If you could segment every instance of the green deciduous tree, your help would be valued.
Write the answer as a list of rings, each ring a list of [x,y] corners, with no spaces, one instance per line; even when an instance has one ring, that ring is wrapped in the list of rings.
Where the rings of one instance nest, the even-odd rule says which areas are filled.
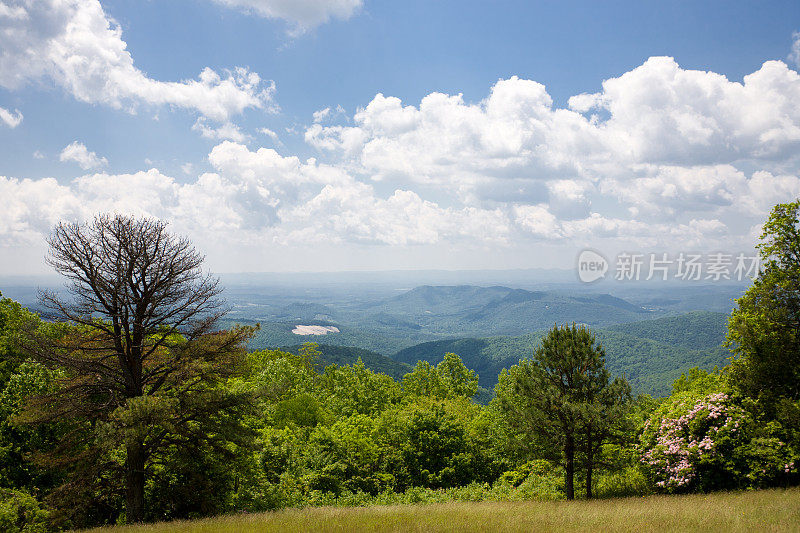
[[[773,415],[782,399],[793,403],[800,399],[800,200],[775,206],[763,228],[759,249],[763,268],[743,297],[739,298],[728,323],[728,343],[735,356],[730,369],[733,385],[747,395],[759,400],[768,414]]]
[[[17,302],[8,298],[3,298],[0,292],[0,388],[4,385],[17,366],[21,363],[22,355],[20,343],[24,332],[38,328],[42,325],[38,316],[22,306]]]
[[[581,453],[587,476],[587,497],[591,497],[591,476],[596,464],[596,456],[603,441],[608,438],[613,427],[624,419],[623,409],[630,396],[630,388],[622,378],[612,380],[605,366],[603,349],[588,330],[574,325],[554,327],[543,340],[532,359],[523,360],[503,374],[496,390],[498,399],[512,426],[538,443],[540,452],[549,459],[563,461],[565,472],[565,491],[568,499],[574,499],[574,481],[576,458]]]
[[[342,366],[332,365],[327,366],[320,378],[321,395],[328,410],[338,416],[350,416],[357,413],[373,416],[400,400],[401,395],[400,386],[389,376],[374,372],[366,367],[360,357],[355,364]]]
[[[465,366],[459,356],[453,353],[446,353],[442,361],[434,367],[429,362],[422,360],[418,361],[414,371],[403,377],[403,389],[406,394],[411,395],[434,397],[442,399],[452,397],[473,397],[477,391],[478,385],[478,377],[476,373]]]

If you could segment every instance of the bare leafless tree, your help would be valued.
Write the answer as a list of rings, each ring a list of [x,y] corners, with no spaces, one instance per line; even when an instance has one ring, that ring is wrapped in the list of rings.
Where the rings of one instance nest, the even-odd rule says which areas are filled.
[[[132,522],[143,520],[146,463],[160,447],[187,439],[199,431],[196,422],[235,407],[237,401],[226,394],[208,394],[209,386],[236,370],[252,331],[245,328],[217,332],[216,323],[225,312],[218,280],[200,269],[204,260],[187,239],[169,233],[165,223],[153,219],[103,215],[86,224],[62,223],[56,226],[49,240],[48,264],[69,280],[65,297],[53,291],[40,292],[41,306],[66,325],[61,335],[31,335],[26,351],[40,362],[63,371],[65,377],[56,393],[35,400],[29,418],[37,422],[68,419],[125,426],[125,495],[127,519]],[[69,460],[78,460],[82,454],[97,454],[94,435],[85,438],[82,446],[74,439],[65,439],[64,448],[53,453]],[[175,402],[171,409],[157,411],[140,405],[166,391]],[[118,410],[138,405],[146,421],[120,415]],[[202,392],[204,401],[189,401]],[[75,433],[86,435],[84,424]]]

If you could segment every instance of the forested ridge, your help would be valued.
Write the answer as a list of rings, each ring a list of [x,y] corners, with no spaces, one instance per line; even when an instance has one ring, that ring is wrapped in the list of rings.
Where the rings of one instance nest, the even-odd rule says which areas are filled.
[[[625,375],[635,392],[660,397],[670,394],[673,381],[692,368],[697,367],[707,370],[724,366],[730,356],[729,350],[724,347],[727,315],[714,312],[692,312],[685,314],[592,330],[606,351],[606,363],[612,372]],[[476,372],[481,388],[491,389],[495,386],[501,371],[532,355],[534,348],[547,332],[543,331],[516,337],[495,336],[491,337],[445,339],[417,344],[388,355],[361,348],[320,343],[321,359],[326,362],[352,365],[360,356],[368,368],[399,378],[420,359],[437,365],[447,352],[457,353],[467,367]],[[297,345],[283,348],[296,352]]]
[[[635,392],[659,396],[669,395],[673,381],[683,373],[694,367],[710,370],[717,366],[724,366],[731,353],[723,347],[726,316],[718,313],[706,312],[695,312],[678,316],[632,323],[593,331],[605,349],[608,368],[618,374],[624,373]],[[404,349],[391,356],[394,360],[410,364],[422,359],[437,364],[445,352],[458,353],[468,367],[477,372],[482,387],[493,388],[502,370],[516,364],[519,360],[529,357],[546,332],[538,332],[518,337],[467,338],[426,342]]]

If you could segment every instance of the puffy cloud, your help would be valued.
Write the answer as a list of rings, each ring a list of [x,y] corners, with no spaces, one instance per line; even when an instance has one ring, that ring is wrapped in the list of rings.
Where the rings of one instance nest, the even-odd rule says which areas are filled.
[[[423,200],[416,192],[396,189],[391,196],[385,199],[377,197],[369,185],[355,182],[339,185],[328,185],[307,203],[297,207],[294,212],[298,220],[306,223],[299,229],[288,233],[286,237],[288,242],[302,239],[307,242],[309,230],[313,231],[317,239],[326,240],[377,243],[392,245],[429,244],[462,239],[476,241],[501,241],[506,239],[510,229],[506,215],[500,210],[481,210],[473,208],[444,208],[433,202]],[[315,225],[309,223],[315,220],[320,222]]]
[[[635,162],[648,163],[711,164],[742,159],[771,160],[783,158],[800,146],[800,75],[779,61],[768,61],[757,71],[744,77],[743,83],[729,81],[725,76],[716,73],[681,69],[672,57],[652,57],[640,66],[616,78],[606,80],[600,93],[570,98],[570,108],[584,113],[595,107],[607,111],[610,118],[599,122],[597,128],[609,141],[617,154]]]
[[[3,199],[3,208],[0,212],[0,245],[8,245],[34,242],[42,239],[58,221],[71,218],[80,207],[80,203],[69,187],[60,185],[53,177],[36,180],[26,179],[17,179],[0,176],[0,195]]]
[[[313,159],[303,162],[296,157],[284,157],[271,149],[261,148],[253,152],[241,144],[226,141],[213,148],[208,158],[215,172],[202,174],[193,181],[183,183],[156,170],[118,175],[105,173],[87,174],[61,186],[54,180],[19,180],[0,177],[0,193],[12,199],[8,209],[0,215],[0,245],[41,238],[57,220],[85,220],[100,212],[114,211],[156,217],[173,222],[178,230],[200,239],[251,244],[264,243],[332,242],[401,245],[428,244],[454,240],[496,242],[506,239],[510,230],[508,218],[502,210],[445,207],[422,198],[413,191],[399,189],[382,196],[370,185],[357,181],[340,168],[319,164]]]
[[[601,190],[605,193],[616,196],[624,202],[637,207],[638,212],[646,212],[655,217],[669,217],[680,212],[712,212],[721,208],[729,207],[740,198],[740,195],[747,192],[747,179],[744,173],[729,165],[713,165],[693,167],[667,166],[652,166],[642,170],[645,176],[624,180],[611,179],[601,182]]]
[[[19,110],[15,110],[13,113],[2,107],[0,107],[0,120],[5,123],[8,127],[13,128],[17,127],[23,120],[23,115]]]
[[[546,239],[556,239],[563,236],[563,232],[560,224],[556,216],[550,212],[547,205],[523,205],[514,207],[515,222],[521,226],[524,230],[536,236]]]
[[[263,219],[252,221],[262,227],[269,225],[276,226],[271,238],[282,243],[319,241],[400,244],[436,243],[441,240],[465,238],[481,240],[502,239],[508,231],[505,215],[497,210],[447,208],[423,199],[413,191],[398,189],[385,198],[377,194],[371,185],[358,181],[340,167],[319,164],[313,159],[303,162],[296,157],[283,157],[274,150],[265,148],[251,151],[240,144],[225,142],[215,147],[209,155],[209,161],[220,176],[248,198],[249,206],[237,201],[243,208],[242,212],[260,213]]]
[[[277,133],[274,131],[268,128],[264,127],[258,129],[258,132],[263,134],[267,136],[277,143],[281,143]]]
[[[516,206],[513,210],[515,221],[521,230],[539,240],[580,245],[597,245],[601,243],[622,243],[627,246],[658,247],[664,249],[670,249],[677,246],[690,247],[719,245],[721,239],[728,236],[728,227],[718,219],[693,218],[684,223],[668,223],[648,221],[640,219],[609,216],[594,212],[584,217],[566,220],[559,219],[545,204]]]
[[[335,118],[341,116],[345,114],[345,109],[341,105],[337,105],[335,108],[327,107],[316,111],[312,113],[313,123],[318,124]]]
[[[636,212],[652,218],[671,218],[687,213],[700,213],[722,215],[727,212],[742,212],[748,216],[761,217],[776,203],[793,199],[800,196],[800,178],[792,175],[777,175],[764,171],[754,172],[750,177],[730,164],[695,167],[659,166],[651,168],[648,176],[627,180],[606,180],[601,186],[603,192],[612,195],[637,208]]]
[[[594,180],[644,164],[714,165],[749,159],[766,165],[793,157],[800,145],[800,75],[779,61],[769,61],[739,84],[715,73],[682,69],[671,57],[654,57],[622,76],[604,81],[602,92],[571,97],[568,109],[555,108],[543,85],[514,77],[496,82],[486,100],[471,105],[460,95],[429,94],[416,107],[403,104],[399,99],[379,94],[353,117],[354,126],[312,124],[306,131],[306,140],[317,149],[343,154],[360,164],[364,172],[378,178],[396,177],[426,183],[479,183],[487,179],[522,178],[548,181],[558,177]],[[585,117],[594,108],[599,112]]]
[[[421,101],[419,107],[403,105],[400,99],[379,94],[353,117],[356,126],[323,126],[316,124],[307,129],[306,138],[311,145],[323,150],[339,152],[361,165],[363,172],[377,179],[399,179],[422,183],[449,186],[464,192],[489,180],[504,179],[549,179],[581,173],[583,163],[573,154],[589,154],[600,150],[600,137],[586,118],[574,111],[552,109],[552,101],[542,84],[514,77],[497,82],[486,100],[475,104],[466,103],[461,95],[430,94]]]
[[[68,145],[61,151],[59,159],[63,162],[76,162],[81,168],[85,170],[97,168],[108,165],[107,159],[103,157],[99,157],[95,152],[90,152],[83,143],[76,141]]]
[[[549,208],[563,218],[577,218],[587,215],[591,206],[590,193],[594,191],[594,185],[588,181],[569,179],[561,179],[547,182],[547,186],[549,193]]]
[[[297,35],[329,21],[332,18],[347,20],[363,5],[363,0],[213,0],[218,4],[234,8],[263,17],[273,19],[281,19],[289,22],[292,26],[290,33]]]
[[[248,108],[269,108],[274,86],[263,83],[259,75],[244,68],[237,68],[221,74],[209,68],[204,69],[197,79],[173,82],[158,81],[150,78],[134,66],[133,59],[123,39],[121,27],[106,15],[98,0],[44,0],[36,2],[21,0],[6,0],[0,13],[0,85],[11,90],[48,78],[81,101],[131,109],[142,103],[152,105],[169,105],[195,111],[213,120],[224,121]]]
[[[718,219],[693,218],[684,223],[651,223],[640,220],[621,218],[592,213],[589,217],[577,220],[562,222],[562,229],[565,237],[581,242],[596,242],[605,239],[646,247],[672,248],[676,246],[697,247],[720,244],[722,238],[728,234],[728,227]]]
[[[800,198],[800,177],[793,175],[781,174],[777,175],[764,171],[756,171],[747,182],[747,190],[738,198],[742,203],[742,207],[748,211],[752,216],[760,217],[778,203]]]
[[[450,194],[465,205],[483,209],[501,208],[516,231],[537,239],[573,241],[585,237],[640,240],[657,233],[662,241],[699,242],[702,232],[719,239],[721,230],[740,219],[755,223],[776,203],[800,196],[800,157],[800,75],[779,61],[770,61],[738,83],[716,73],[683,69],[670,57],[654,57],[628,72],[603,82],[601,92],[572,96],[566,108],[555,107],[543,84],[514,77],[497,82],[483,101],[467,103],[461,95],[429,94],[416,106],[403,103],[400,99],[379,94],[352,116],[352,124],[321,124],[319,119],[305,130],[306,142],[362,179],[388,182],[399,188]],[[735,232],[724,230],[725,238],[750,238]]]
[[[566,108],[556,107],[542,84],[513,77],[496,83],[482,102],[466,102],[462,95],[428,94],[416,106],[379,93],[348,120],[332,110],[320,112],[305,132],[305,140],[320,151],[319,158],[302,159],[267,148],[248,149],[237,136],[198,119],[197,130],[222,140],[207,156],[212,171],[183,182],[153,170],[128,175],[92,174],[61,185],[53,199],[35,199],[48,209],[27,210],[17,204],[1,222],[9,235],[21,238],[49,225],[47,216],[88,217],[109,207],[166,218],[193,237],[258,246],[304,243],[464,246],[563,247],[578,245],[632,247],[743,249],[752,245],[757,226],[773,204],[800,196],[800,158],[796,155],[800,136],[800,76],[781,62],[770,61],[738,83],[715,73],[681,69],[671,58],[652,58],[629,72],[604,82],[599,93],[573,96]],[[33,181],[6,179],[4,193],[30,199],[48,194]]]
[[[326,108],[318,110],[313,113],[313,123],[320,123],[331,115],[331,111],[330,107],[326,107]]]

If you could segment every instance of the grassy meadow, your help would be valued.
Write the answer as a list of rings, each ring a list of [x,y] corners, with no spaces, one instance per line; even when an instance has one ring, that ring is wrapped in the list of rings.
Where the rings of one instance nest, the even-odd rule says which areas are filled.
[[[97,533],[265,532],[348,531],[526,531],[636,532],[657,531],[681,532],[690,531],[800,531],[800,488],[672,496],[662,496],[565,502],[458,502],[442,504],[401,505],[346,508],[333,507],[293,509],[250,515],[233,515],[193,521],[179,521],[138,526],[111,527],[92,530]]]

